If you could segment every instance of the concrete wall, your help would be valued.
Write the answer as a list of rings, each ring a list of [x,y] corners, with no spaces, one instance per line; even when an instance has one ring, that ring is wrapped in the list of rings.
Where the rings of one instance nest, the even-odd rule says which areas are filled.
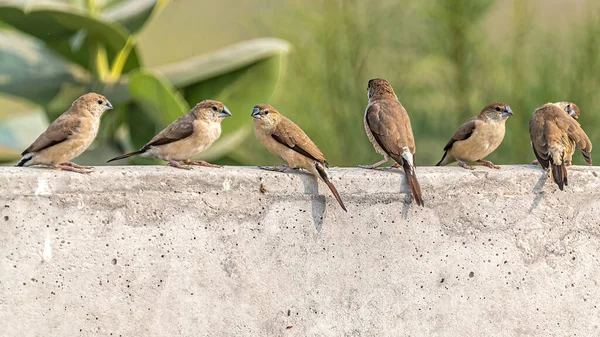
[[[191,171],[156,167],[100,167],[91,176],[43,169],[0,168],[0,336],[574,336],[600,336],[600,237],[600,169],[595,167],[570,167],[568,188],[561,193],[540,169],[529,166],[504,166],[502,170],[418,167],[418,174],[424,193],[425,209],[410,203],[402,173],[396,170],[331,169],[331,174],[350,212],[342,212],[324,184],[317,185],[312,177],[301,173],[283,174],[242,167],[218,169],[200,168]]]

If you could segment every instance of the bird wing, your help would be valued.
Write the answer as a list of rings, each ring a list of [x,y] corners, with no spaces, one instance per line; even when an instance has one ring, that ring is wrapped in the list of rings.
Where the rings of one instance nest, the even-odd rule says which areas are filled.
[[[283,145],[288,147],[293,150],[302,155],[327,165],[326,159],[322,153],[318,148],[303,131],[303,130],[290,120],[282,116],[282,119],[275,128],[271,136],[275,140]]]
[[[566,133],[569,139],[573,141],[580,148],[586,162],[591,165],[592,162],[590,153],[592,150],[592,145],[591,141],[579,123],[575,119],[571,118],[561,118],[558,124]],[[565,120],[569,120],[568,124]]]
[[[22,154],[23,155],[33,152],[37,152],[65,141],[77,131],[81,124],[81,119],[73,115],[67,113],[60,116],[48,127],[46,131],[41,134]]]
[[[151,146],[155,146],[168,144],[191,136],[194,132],[194,125],[195,117],[191,113],[187,113],[176,120],[150,140],[143,148],[147,148]]]
[[[549,148],[547,139],[545,134],[546,132],[546,122],[541,113],[537,109],[530,121],[529,129],[531,141],[534,153],[540,164],[545,168],[549,168]]]
[[[468,139],[472,135],[475,130],[477,126],[477,121],[478,121],[477,117],[473,117],[465,122],[456,132],[451,138],[444,148],[443,150],[446,151],[452,148],[453,144],[458,141],[462,141]]]
[[[390,102],[386,101],[372,104],[367,108],[366,117],[367,124],[380,147],[394,159],[402,156],[404,147],[408,147],[411,153],[415,153],[415,147],[413,135],[409,117],[405,110],[399,102],[391,99]]]

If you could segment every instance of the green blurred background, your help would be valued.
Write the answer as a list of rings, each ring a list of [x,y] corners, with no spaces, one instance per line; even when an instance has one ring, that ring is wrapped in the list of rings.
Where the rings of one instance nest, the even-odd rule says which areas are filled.
[[[444,145],[462,123],[493,101],[502,101],[510,105],[516,114],[507,121],[507,132],[503,143],[488,159],[498,164],[530,163],[534,159],[528,135],[528,121],[535,108],[545,103],[566,100],[576,102],[581,110],[580,122],[594,143],[600,142],[600,118],[595,109],[600,103],[600,2],[592,0],[463,0],[459,1],[411,0],[346,0],[342,1],[274,0],[235,1],[176,0],[162,2],[135,37],[139,66],[125,69],[114,78],[104,76],[91,65],[89,73],[92,78],[85,88],[104,91],[112,102],[111,91],[116,96],[127,91],[120,108],[103,116],[102,132],[90,150],[74,162],[101,165],[112,156],[138,147],[200,99],[221,98],[234,115],[223,121],[224,132],[212,151],[201,157],[217,163],[235,165],[257,165],[280,164],[280,160],[271,155],[254,139],[250,114],[254,104],[268,102],[303,128],[323,152],[332,166],[351,166],[375,162],[380,159],[365,136],[362,121],[367,100],[366,85],[369,78],[382,77],[390,81],[410,116],[417,146],[417,165],[433,165],[440,159]],[[7,165],[44,130],[45,125],[64,109],[65,104],[57,101],[72,101],[78,91],[67,94],[61,89],[60,98],[45,104],[17,95],[3,94],[0,103],[0,156]],[[179,63],[186,65],[184,73],[195,73],[193,90],[163,65]],[[207,55],[223,66],[213,75],[214,62],[185,63],[198,55]],[[90,1],[61,1],[86,12]],[[256,38],[277,37],[275,48]],[[60,59],[70,58],[68,53],[55,48],[51,51]],[[3,73],[0,65],[0,85],[12,85]],[[254,47],[235,49],[236,44],[245,41]],[[129,163],[154,164],[153,160],[137,159]],[[117,59],[108,50],[109,67]],[[575,155],[574,164],[584,164],[580,155]],[[15,29],[4,24],[3,35]],[[34,41],[47,43],[42,34]],[[218,50],[230,50],[227,58]],[[0,42],[0,53],[8,45]],[[31,39],[28,33],[17,38]]]

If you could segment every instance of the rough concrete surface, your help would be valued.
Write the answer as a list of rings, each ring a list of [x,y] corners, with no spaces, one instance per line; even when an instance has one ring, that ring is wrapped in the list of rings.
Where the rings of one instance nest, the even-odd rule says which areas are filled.
[[[426,207],[420,208],[407,197],[408,187],[400,170],[330,169],[331,175],[349,210],[343,212],[325,185],[305,173],[279,173],[244,167],[200,168],[188,171],[162,166],[143,167],[99,167],[90,176],[44,169],[0,168],[0,336],[467,336],[600,336],[600,262],[600,169],[596,167],[570,167],[568,188],[561,192],[540,169],[532,166],[505,166],[499,171],[478,167],[474,172],[455,167],[418,167]]]

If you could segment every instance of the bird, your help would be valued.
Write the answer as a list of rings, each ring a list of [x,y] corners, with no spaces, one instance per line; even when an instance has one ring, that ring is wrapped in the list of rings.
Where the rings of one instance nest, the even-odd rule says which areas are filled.
[[[563,105],[559,104],[547,103],[537,108],[532,115],[529,126],[530,135],[533,151],[541,166],[545,169],[550,169],[553,180],[558,186],[560,190],[563,190],[565,185],[568,185],[567,172],[565,164],[565,159],[575,151],[575,147],[579,147],[586,162],[590,165],[592,164],[591,152],[592,150],[592,143],[575,118],[571,118],[572,113],[566,114]]]
[[[253,107],[252,115],[254,124],[254,132],[256,137],[270,152],[286,161],[288,165],[284,165],[277,167],[261,167],[262,169],[283,172],[289,168],[296,169],[300,168],[304,169],[313,175],[321,178],[329,188],[343,210],[348,212],[337,190],[331,181],[326,170],[328,164],[323,154],[319,149],[305,133],[300,127],[277,111],[274,107],[268,104],[259,104]]]
[[[411,193],[418,206],[424,206],[421,188],[416,175],[414,156],[416,149],[410,119],[405,109],[399,101],[392,87],[386,79],[376,78],[368,81],[367,89],[368,99],[368,104],[365,111],[364,120],[365,131],[376,152],[384,156],[383,160],[371,165],[363,165],[362,168],[374,169],[392,159],[396,162],[393,166],[397,167],[401,165],[406,176]]]
[[[558,107],[565,112],[570,116],[576,120],[580,117],[580,109],[575,103],[562,101],[563,102],[549,103]],[[570,147],[570,151],[566,155],[567,162],[566,166],[571,166],[572,161],[572,157],[576,148],[574,144]],[[540,161],[534,160],[531,165],[538,165]]]
[[[189,159],[199,154],[209,148],[219,137],[221,133],[221,123],[224,118],[231,116],[231,113],[225,105],[221,102],[213,100],[204,100],[196,105],[188,112],[173,122],[154,137],[140,149],[111,159],[106,162],[110,162],[130,157],[136,155],[146,158],[157,158],[168,162],[170,166],[182,169],[191,169],[191,165],[196,165],[217,168],[223,167],[200,160]],[[180,161],[188,165],[180,165]]]
[[[508,118],[513,115],[513,112],[507,104],[500,102],[495,102],[483,108],[478,115],[466,121],[456,132],[451,138],[444,148],[444,153],[441,159],[435,166],[444,166],[457,161],[460,167],[467,169],[473,170],[473,167],[465,163],[467,161],[480,163],[484,166],[495,169],[500,169],[500,166],[495,165],[491,162],[483,159],[490,154],[499,146],[503,139],[505,134],[505,123]]]
[[[91,173],[94,167],[78,165],[69,161],[83,153],[92,143],[98,132],[101,117],[104,112],[113,108],[110,102],[102,95],[91,92],[81,96],[74,101],[69,109],[52,122],[44,132],[22,153],[22,158],[15,166],[43,165],[66,171],[81,173]]]

